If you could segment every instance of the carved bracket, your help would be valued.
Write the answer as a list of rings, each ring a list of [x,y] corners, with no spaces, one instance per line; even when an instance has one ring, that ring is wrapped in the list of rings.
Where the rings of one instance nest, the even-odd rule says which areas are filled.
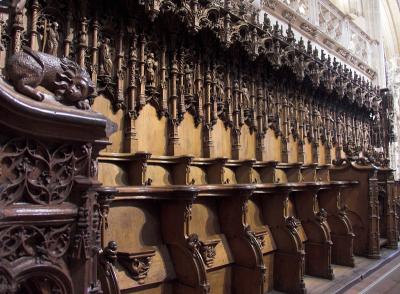
[[[155,249],[146,249],[148,250],[136,253],[117,252],[118,262],[131,274],[132,278],[140,284],[144,284],[146,278],[150,269],[152,263],[152,259],[155,254]]]
[[[206,267],[211,267],[213,264],[214,260],[216,256],[216,247],[220,242],[220,240],[216,239],[213,240],[201,241],[200,242],[200,246],[199,250],[204,262],[208,266]]]

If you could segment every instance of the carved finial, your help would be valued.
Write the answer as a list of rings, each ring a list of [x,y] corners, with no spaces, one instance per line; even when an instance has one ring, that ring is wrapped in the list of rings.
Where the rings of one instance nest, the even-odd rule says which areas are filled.
[[[321,61],[324,62],[325,62],[325,61],[326,56],[324,51],[322,48],[321,50]]]
[[[301,36],[300,39],[298,42],[298,46],[299,50],[304,51],[305,51],[305,47],[303,38]]]
[[[280,35],[279,34],[279,24],[277,20],[273,28],[273,34],[276,36]]]
[[[318,50],[315,46],[313,52],[313,57],[316,59],[318,59]]]
[[[287,38],[288,42],[292,42],[295,41],[294,35],[293,31],[291,27],[291,23],[288,24],[288,29],[286,31]]]
[[[263,29],[269,32],[271,29],[271,22],[269,18],[267,13],[264,13],[263,24]]]
[[[311,42],[309,39],[307,42],[307,54],[311,55],[312,53],[312,47]]]

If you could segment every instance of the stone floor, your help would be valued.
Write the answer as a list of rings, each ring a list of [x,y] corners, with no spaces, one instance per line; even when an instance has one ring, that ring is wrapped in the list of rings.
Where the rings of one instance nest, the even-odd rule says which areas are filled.
[[[400,294],[400,249],[395,251],[383,248],[381,251],[381,258],[377,260],[360,257],[355,257],[356,266],[353,268],[337,265],[333,265],[333,270],[336,278],[332,281],[324,279],[308,276],[304,277],[307,290],[307,294],[354,294],[358,293],[379,294]],[[277,291],[270,292],[275,294],[282,293]]]
[[[346,294],[373,294],[377,293],[382,294],[396,294],[400,293],[400,256],[398,256],[374,272],[367,277],[344,292]]]

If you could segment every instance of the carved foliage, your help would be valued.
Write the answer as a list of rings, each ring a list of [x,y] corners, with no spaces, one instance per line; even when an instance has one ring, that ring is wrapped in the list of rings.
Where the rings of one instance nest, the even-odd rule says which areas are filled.
[[[66,225],[55,227],[38,226],[28,225],[17,225],[1,229],[0,230],[0,260],[6,260],[10,262],[24,256],[40,258],[51,261],[63,256],[66,252],[70,243],[70,235],[71,227],[70,225]]]
[[[46,145],[36,140],[23,137],[9,140],[3,140],[0,151],[0,162],[1,166],[0,181],[0,205],[7,205],[19,201],[25,201],[38,204],[59,204],[67,199],[72,189],[74,177],[80,175],[92,177],[96,175],[96,167],[95,163],[91,158],[92,148],[90,144],[84,145]]]
[[[1,172],[0,182],[1,186],[0,195],[0,200],[2,205],[7,205],[20,200],[25,196],[27,201],[39,204],[58,204],[66,200],[71,190],[74,176],[76,172],[75,166],[76,160],[73,147],[69,145],[63,145],[51,151],[40,143],[34,140],[23,138],[9,140],[3,145],[0,152]]]

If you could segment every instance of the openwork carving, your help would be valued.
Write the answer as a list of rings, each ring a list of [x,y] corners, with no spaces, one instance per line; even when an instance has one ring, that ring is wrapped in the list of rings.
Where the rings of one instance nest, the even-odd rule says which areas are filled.
[[[2,170],[0,178],[0,201],[1,205],[8,205],[17,201],[24,197],[30,202],[40,204],[58,204],[66,200],[72,188],[74,175],[77,174],[76,165],[79,161],[75,154],[74,147],[69,145],[63,145],[53,150],[50,150],[39,142],[31,139],[23,138],[17,138],[4,143],[0,152],[0,159]]]
[[[71,225],[65,225],[56,227],[51,226],[47,227],[43,226],[23,225],[16,225],[11,227],[0,229],[0,260],[6,260],[10,262],[22,257],[27,256],[43,259],[51,261],[61,257],[65,254],[68,249],[70,242]]]
[[[92,94],[101,94],[110,99],[114,111],[124,111],[126,135],[131,139],[127,146],[137,147],[137,137],[135,122],[146,103],[154,106],[159,116],[168,119],[168,153],[173,154],[179,151],[179,127],[187,112],[191,113],[197,126],[201,127],[205,138],[203,148],[205,156],[212,156],[214,149],[212,131],[219,118],[232,131],[232,156],[238,159],[241,146],[242,127],[247,125],[251,133],[256,132],[259,158],[265,150],[264,139],[269,127],[280,137],[286,151],[290,134],[303,150],[306,143],[313,143],[315,154],[320,139],[326,148],[335,147],[346,152],[350,137],[355,139],[352,144],[366,149],[376,139],[367,137],[368,127],[371,123],[370,113],[379,94],[376,88],[323,51],[313,48],[312,44],[296,38],[290,25],[284,32],[278,23],[273,25],[267,14],[261,21],[258,10],[251,1],[203,1],[199,2],[139,1],[133,7],[143,6],[144,10],[129,8],[126,13],[135,17],[115,17],[119,12],[102,3],[94,7],[89,17],[86,3],[79,6],[82,16],[75,17],[76,6],[60,1],[60,3],[36,3],[26,9],[36,16],[28,24],[32,27],[31,40],[39,42],[39,49],[50,54],[41,53],[31,49],[20,50],[24,34],[31,33],[19,19],[25,10],[16,8],[13,36],[18,42],[12,45],[14,56],[23,56],[39,74],[42,68],[39,61],[54,60],[57,65],[56,72],[66,75],[54,84],[54,94],[61,102],[87,108],[86,97],[70,97],[69,91],[75,88],[76,76],[89,76],[84,73],[86,68],[91,75],[82,91]],[[324,5],[318,7],[327,32],[335,39],[341,36],[340,26],[337,22],[338,17]],[[295,11],[306,16],[310,8],[308,1],[283,1]],[[163,29],[153,29],[161,23],[169,24],[171,30],[183,36],[182,41],[174,34],[166,38]],[[20,88],[25,94],[41,100],[43,94],[25,87]],[[374,111],[373,119],[378,126],[382,116],[380,111]],[[224,54],[211,50],[209,44],[222,47]],[[357,108],[357,115],[348,114],[349,106]],[[143,14],[141,21],[144,30],[138,26],[137,14]],[[276,5],[277,1],[263,1],[263,5]],[[42,73],[51,73],[55,69],[44,67]],[[245,57],[240,60],[230,58],[243,53]],[[58,57],[61,53],[77,63]],[[65,16],[50,11],[67,11]],[[97,87],[93,93],[90,78]],[[303,158],[304,151],[299,151],[299,159]],[[357,137],[353,136],[352,130],[357,130]],[[16,62],[17,72],[22,71]],[[13,84],[18,87],[16,77]],[[283,160],[288,156],[284,151]],[[309,30],[305,24],[304,30]]]

